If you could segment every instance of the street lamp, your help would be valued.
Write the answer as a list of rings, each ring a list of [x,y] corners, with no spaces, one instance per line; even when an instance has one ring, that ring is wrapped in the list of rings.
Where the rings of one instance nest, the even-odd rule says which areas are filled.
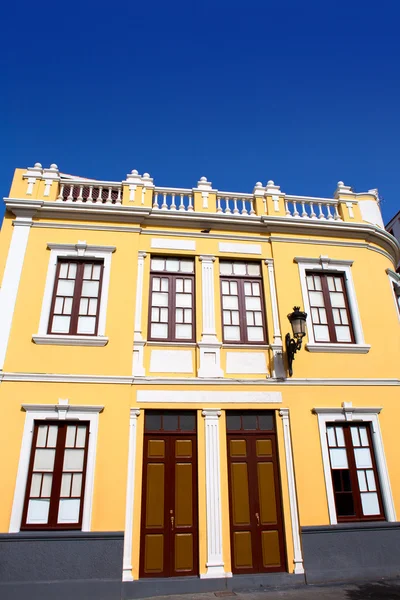
[[[291,377],[293,373],[292,365],[295,353],[301,349],[302,339],[306,334],[306,323],[307,313],[300,311],[300,307],[294,307],[293,312],[288,315],[288,318],[291,324],[294,338],[293,340],[288,332],[285,337],[289,376]]]

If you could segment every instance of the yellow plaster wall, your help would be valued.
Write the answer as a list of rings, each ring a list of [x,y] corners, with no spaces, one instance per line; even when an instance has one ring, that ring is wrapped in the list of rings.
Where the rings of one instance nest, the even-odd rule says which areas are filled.
[[[6,211],[3,220],[0,232],[0,286],[1,288],[2,280],[4,275],[4,271],[8,255],[11,240],[14,229],[12,223],[14,219],[13,215]]]

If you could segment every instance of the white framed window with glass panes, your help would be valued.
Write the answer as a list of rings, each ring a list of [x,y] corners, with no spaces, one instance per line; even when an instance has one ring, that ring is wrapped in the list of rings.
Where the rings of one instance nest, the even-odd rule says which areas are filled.
[[[242,344],[266,344],[266,330],[262,275],[260,263],[252,262],[221,260],[219,264],[220,274],[221,304],[223,332],[223,343]]]
[[[195,342],[195,288],[194,259],[190,258],[168,257],[153,256],[151,260],[149,307],[148,339],[152,341],[175,342]]]

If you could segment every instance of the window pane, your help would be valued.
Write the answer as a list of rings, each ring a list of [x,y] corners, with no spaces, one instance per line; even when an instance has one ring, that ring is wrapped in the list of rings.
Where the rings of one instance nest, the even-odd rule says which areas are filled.
[[[160,413],[156,413],[146,412],[145,415],[145,429],[149,431],[157,431],[161,429],[161,415]]]
[[[160,291],[160,278],[158,277],[153,277],[152,282],[152,290],[155,291]]]
[[[337,427],[335,428],[336,432],[337,445],[340,447],[345,447],[345,443],[343,429],[342,427]]]
[[[244,294],[248,296],[251,296],[252,294],[252,290],[251,283],[249,282],[244,282]]]
[[[331,447],[335,447],[336,445],[336,441],[333,427],[327,427],[327,429],[328,445]]]
[[[185,273],[193,273],[194,271],[194,262],[192,261],[181,260],[180,263],[180,270]]]
[[[48,520],[48,516],[50,503],[50,500],[42,499],[38,500],[30,500],[28,506],[27,520],[27,524],[46,524]]]
[[[348,325],[349,323],[347,312],[347,310],[345,309],[340,309],[341,321],[343,325]]]
[[[239,341],[240,339],[240,328],[236,326],[225,326],[224,329],[224,336],[226,341]]]
[[[78,426],[78,428],[76,440],[76,447],[85,447],[86,435],[87,428],[84,426]]]
[[[332,307],[339,308],[344,308],[345,306],[345,302],[343,293],[331,292],[330,294],[330,298],[332,306]]]
[[[343,281],[341,277],[335,277],[334,280],[336,291],[343,291],[342,281]]]
[[[364,516],[379,515],[380,511],[379,505],[378,496],[376,492],[370,492],[366,493],[361,493],[361,498],[362,508]]]
[[[30,497],[39,497],[40,495],[41,486],[42,476],[41,474],[33,474],[32,477],[30,493]]]
[[[221,262],[220,265],[220,274],[223,275],[231,275],[233,271],[232,263]]]
[[[361,445],[360,443],[360,439],[358,429],[357,427],[352,427],[350,428],[353,446],[357,447]]]
[[[310,305],[316,307],[324,307],[324,302],[323,293],[321,292],[309,292],[310,300]]]
[[[335,326],[336,337],[338,342],[351,342],[351,338],[350,329],[348,326]]]
[[[48,427],[47,425],[40,425],[38,428],[38,432],[36,444],[37,447],[46,447],[46,443]]]
[[[368,485],[368,490],[371,491],[376,491],[376,483],[374,474],[373,470],[367,470],[366,473],[366,477]]]
[[[90,280],[92,276],[92,269],[93,265],[91,264],[86,264],[85,263],[84,268],[83,278],[87,280],[89,279]]]
[[[329,330],[327,325],[315,325],[314,328],[314,333],[315,341],[320,342],[325,342],[323,341],[329,342],[330,340],[329,334]]]
[[[360,492],[364,492],[368,491],[367,486],[365,471],[361,470],[358,470],[357,473],[358,481]]]
[[[166,278],[162,278],[161,281],[161,291],[164,292],[168,292],[169,288],[169,280]]]
[[[184,313],[182,308],[177,308],[175,311],[175,319],[176,323],[183,323],[184,321]]]
[[[51,448],[55,448],[57,440],[58,430],[58,426],[54,425],[53,425],[49,427],[47,443],[47,447]]]
[[[94,317],[97,313],[98,300],[95,298],[93,298],[89,300],[89,312],[88,310],[89,315],[94,315]]]
[[[60,495],[62,497],[69,497],[70,495],[71,486],[72,478],[72,474],[70,473],[63,473],[62,478],[61,488]]]
[[[82,478],[82,474],[78,473],[74,473],[73,476],[71,492],[71,496],[80,496],[81,494]]]
[[[64,458],[63,471],[71,471],[69,470],[78,471],[83,471],[84,449],[66,449],[64,454]]]
[[[99,296],[98,295],[99,287],[99,282],[97,281],[84,281],[82,287],[82,296],[95,297]]]
[[[164,270],[164,259],[152,258],[151,261],[151,269],[154,270],[159,271]]]
[[[330,450],[331,465],[332,469],[348,469],[347,455],[345,449],[334,448]]]
[[[100,278],[101,270],[101,266],[99,265],[94,265],[93,268],[92,275],[92,279],[97,280],[101,279]]]
[[[253,276],[259,276],[260,274],[260,265],[258,264],[253,263],[249,263],[247,267],[248,275]]]
[[[57,522],[60,524],[69,523],[75,523],[79,522],[80,503],[80,499],[61,499],[60,502]]]
[[[184,289],[185,293],[191,293],[192,291],[192,280],[188,279],[185,279],[184,282]]]
[[[176,296],[176,306],[181,307],[191,307],[192,303],[192,298],[191,294],[181,294],[177,293]]]
[[[66,444],[65,442],[66,447],[72,447],[72,449],[75,445],[76,427],[75,425],[68,425],[67,427],[66,440]]]
[[[246,312],[246,323],[249,327],[250,326],[254,325],[254,313],[250,312]]]
[[[323,290],[322,289],[321,277],[319,275],[315,275],[314,278],[314,280],[315,290],[319,291]]]
[[[237,262],[238,263],[233,263],[233,270],[234,274],[239,275],[246,275],[246,264]]]
[[[328,287],[329,291],[335,291],[334,278],[331,276],[329,276],[325,279],[327,279]]]
[[[335,308],[332,310],[334,323],[340,325],[341,323],[340,309]]]
[[[75,263],[71,263],[69,264],[68,275],[68,279],[74,279],[76,278],[77,268],[77,264]]]
[[[75,284],[75,281],[63,280],[59,280],[57,287],[57,295],[60,296],[73,296]]]
[[[175,337],[178,339],[191,339],[192,337],[192,325],[186,324],[177,324],[175,330]]]
[[[351,493],[343,493],[341,494],[335,494],[335,501],[337,514],[339,517],[352,516],[355,514],[353,497]]]
[[[240,415],[237,415],[227,414],[226,418],[226,422],[227,430],[230,430],[237,431],[241,429],[241,420]]]
[[[69,333],[70,325],[70,317],[68,316],[54,316],[52,324],[51,332],[54,333]]]
[[[169,272],[175,272],[179,271],[179,260],[175,259],[168,258],[167,260],[166,258],[166,271]]]
[[[237,296],[224,296],[223,299],[223,308],[226,309],[238,309],[238,300]]]
[[[307,287],[309,291],[313,291],[315,289],[314,286],[314,282],[313,277],[314,276],[308,275],[306,279],[307,279]]]
[[[273,415],[265,414],[260,414],[258,417],[258,422],[260,431],[261,430],[266,430],[271,431],[269,430],[274,430],[274,419]]]
[[[258,297],[247,297],[246,296],[245,301],[246,310],[261,310],[261,305],[260,298]]]
[[[263,326],[262,325],[262,313],[260,312],[255,312],[254,315],[254,319],[255,325]]]
[[[263,327],[248,327],[247,330],[248,340],[252,342],[255,341],[263,341],[264,339]]]
[[[155,338],[166,339],[168,336],[168,325],[166,324],[159,324],[153,323],[151,326],[151,337]]]
[[[164,431],[174,431],[178,429],[178,414],[173,414],[169,413],[171,414],[164,414],[163,417],[163,427]]]
[[[359,427],[359,433],[361,441],[361,445],[364,446],[368,447],[369,445],[367,431],[366,427]]]
[[[229,311],[223,311],[223,324],[226,325],[226,324],[229,325],[231,324],[231,312]]]
[[[155,306],[168,306],[168,294],[166,293],[161,293],[153,292],[152,297],[152,305]]]
[[[230,293],[229,282],[223,280],[221,283],[221,289],[223,294],[228,294]]]
[[[257,428],[257,416],[256,414],[253,414],[249,415],[243,415],[242,417],[242,421],[243,429],[246,430],[256,430]]]
[[[88,312],[89,303],[89,299],[87,298],[81,298],[79,308],[79,314],[82,315],[86,315]]]
[[[36,449],[35,454],[33,470],[37,471],[52,471],[54,466],[55,450],[53,449]]]
[[[68,263],[62,263],[60,264],[59,277],[62,278],[67,278],[68,270]]]
[[[231,311],[231,324],[234,325],[239,325],[239,312],[237,311]]]
[[[77,333],[80,334],[93,334],[95,333],[96,325],[96,317],[90,317],[82,316],[78,318]]]
[[[230,290],[230,294],[233,295],[237,295],[238,293],[238,285],[236,281],[230,281],[229,284]]]
[[[64,298],[62,297],[56,297],[56,299],[54,307],[54,312],[58,314],[62,313],[64,304]]]
[[[371,454],[369,448],[355,448],[354,450],[356,465],[357,468],[371,468],[372,466]]]
[[[184,309],[184,322],[187,323],[192,323],[192,310],[191,308],[189,309]]]
[[[182,292],[184,291],[183,286],[183,279],[179,278],[176,278],[175,282],[176,284],[176,292]]]
[[[196,422],[196,415],[194,414],[181,414],[180,417],[180,429],[183,431],[191,431],[195,430]]]

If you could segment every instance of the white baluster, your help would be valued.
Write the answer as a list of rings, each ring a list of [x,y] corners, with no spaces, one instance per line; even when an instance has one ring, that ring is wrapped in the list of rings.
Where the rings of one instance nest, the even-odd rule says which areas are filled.
[[[293,209],[294,209],[293,213],[293,217],[298,217],[299,215],[299,213],[297,209],[297,205],[296,201],[293,201]]]
[[[163,193],[163,204],[162,202],[161,208],[162,210],[166,210],[168,209],[167,200],[167,193]]]
[[[285,215],[287,216],[291,216],[291,211],[290,213],[288,202],[286,198],[284,199],[285,205]]]
[[[250,201],[249,199],[250,207],[250,216],[255,216],[256,214],[256,212],[254,208],[254,201],[252,198]]]
[[[176,206],[175,199],[176,196],[174,192],[172,195],[172,196],[170,208],[170,210],[176,210]]]
[[[316,214],[314,210],[314,203],[312,202],[310,202],[310,217],[313,219],[317,219]]]
[[[308,218],[308,215],[306,211],[305,205],[305,201],[301,201],[302,212],[301,215],[302,218]]]
[[[93,203],[95,202],[93,198],[93,186],[89,186],[89,194],[86,202]]]
[[[121,197],[122,187],[118,187],[118,192],[116,202],[117,205],[121,205],[122,201]]]
[[[101,186],[97,189],[99,189],[98,196],[96,202],[97,203],[102,203],[103,197],[102,199],[103,186]]]
[[[74,187],[71,183],[70,187],[69,196],[68,194],[67,201],[69,202],[73,202],[74,198],[73,197],[73,193]]]
[[[318,202],[319,215],[318,216],[319,219],[325,219],[325,216],[322,209],[322,203],[320,202]]]
[[[229,206],[229,201],[230,199],[231,198],[227,197],[224,199],[226,204],[225,207],[224,213],[231,213],[231,210]]]
[[[221,206],[221,198],[219,197],[217,197],[217,213],[221,213],[223,212]]]
[[[188,211],[194,211],[193,202],[193,196],[190,194],[188,194]]]
[[[108,195],[106,200],[106,204],[112,204],[112,187],[110,186],[108,190]]]
[[[233,198],[233,204],[234,208],[233,213],[235,214],[239,214],[238,206],[237,205],[238,201],[237,198]]]
[[[79,192],[77,200],[78,203],[82,203],[83,201],[83,188],[82,184],[79,188]]]
[[[61,184],[60,186],[60,190],[59,194],[57,198],[57,201],[63,201],[63,197],[65,184]]]
[[[326,205],[327,208],[328,220],[333,220],[334,218],[331,212],[331,205],[329,204]]]
[[[180,211],[184,211],[185,210],[184,201],[184,194],[180,194],[180,198],[179,209]]]
[[[338,209],[338,205],[336,202],[334,205],[334,219],[336,220],[340,220],[341,222],[342,218],[340,216]]]
[[[158,203],[158,193],[156,192],[154,192],[154,198],[153,205],[153,209],[157,209],[159,208]]]

